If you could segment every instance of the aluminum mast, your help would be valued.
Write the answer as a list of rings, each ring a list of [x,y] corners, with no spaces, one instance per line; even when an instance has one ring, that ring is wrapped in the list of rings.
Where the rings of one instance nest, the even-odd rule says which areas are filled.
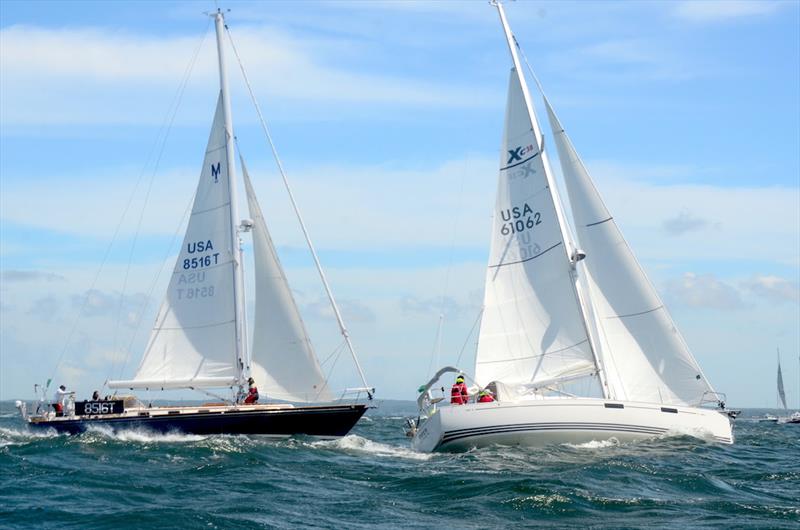
[[[564,213],[557,186],[552,176],[552,172],[546,155],[542,136],[536,116],[534,112],[527,84],[515,46],[516,41],[509,27],[502,4],[499,0],[491,0],[490,4],[497,8],[512,59],[521,87],[525,104],[543,164],[546,179],[549,187],[568,260],[571,265],[570,275],[573,281],[573,289],[578,302],[585,331],[587,336],[604,397],[609,398],[609,390],[589,325],[584,299],[577,284],[576,268],[577,264],[584,256],[579,254],[567,227]]]
[[[239,226],[238,201],[236,191],[234,139],[232,121],[228,81],[223,40],[225,25],[223,13],[219,9],[214,15],[219,65],[220,85],[225,133],[226,137],[226,166],[228,178],[230,205],[231,239],[234,276],[235,338],[237,380],[240,390],[244,387],[245,377],[249,372],[250,366],[247,348],[245,303],[242,250],[242,243],[239,234]]]

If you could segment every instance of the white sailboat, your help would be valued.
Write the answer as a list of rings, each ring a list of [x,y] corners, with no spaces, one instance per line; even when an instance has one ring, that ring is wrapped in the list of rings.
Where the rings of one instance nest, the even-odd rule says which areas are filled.
[[[444,373],[461,371],[451,366],[441,370],[421,389],[419,418],[410,422],[413,447],[421,451],[458,450],[495,443],[533,445],[567,442],[576,443],[613,438],[624,441],[677,432],[704,437],[724,443],[733,443],[731,419],[676,328],[666,308],[633,255],[546,97],[545,102],[568,193],[577,241],[572,236],[548,160],[537,118],[503,6],[495,1],[512,59],[490,252],[474,373],[475,388],[491,390],[496,398],[491,402],[443,405],[430,391]],[[700,407],[712,401],[718,409]]]
[[[73,404],[60,414],[45,410],[30,417],[20,408],[30,425],[77,433],[98,423],[113,428],[146,428],[161,431],[177,430],[194,433],[239,433],[281,435],[304,434],[323,436],[341,436],[347,433],[368,408],[363,404],[330,404],[334,398],[316,356],[276,252],[243,159],[241,165],[250,218],[242,221],[238,213],[234,140],[223,39],[225,28],[223,13],[216,12],[215,19],[220,78],[220,92],[188,225],[169,285],[138,368],[132,379],[107,381],[108,388],[129,390],[208,389],[231,388],[234,397],[228,402],[191,407],[146,407],[131,397]],[[245,314],[244,256],[242,249],[242,235],[248,232],[252,235],[255,275],[255,325],[250,349]],[[364,387],[347,390],[372,397],[373,390],[366,382],[348,334],[309,238],[308,243]],[[242,402],[250,378],[255,379],[261,394],[277,401],[269,404]],[[307,233],[290,190],[289,195],[307,239]],[[327,404],[321,405],[293,406],[284,402]]]
[[[795,412],[789,416],[784,386],[780,361],[780,353],[778,349],[777,391],[778,406],[783,408],[785,416],[783,417],[771,417],[768,419],[782,424],[786,423],[795,424],[800,424],[800,412]]]

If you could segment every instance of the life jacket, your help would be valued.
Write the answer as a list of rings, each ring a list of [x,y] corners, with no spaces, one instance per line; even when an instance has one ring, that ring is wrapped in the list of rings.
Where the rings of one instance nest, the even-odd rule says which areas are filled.
[[[466,386],[464,382],[454,384],[451,389],[451,404],[463,404],[467,403],[468,399],[468,391]]]
[[[490,393],[486,392],[481,392],[479,396],[478,402],[481,403],[492,402],[495,400],[494,399]]]
[[[248,394],[245,400],[245,403],[249,404],[254,403],[259,399],[259,395],[258,392],[257,387],[253,386],[249,386]]]

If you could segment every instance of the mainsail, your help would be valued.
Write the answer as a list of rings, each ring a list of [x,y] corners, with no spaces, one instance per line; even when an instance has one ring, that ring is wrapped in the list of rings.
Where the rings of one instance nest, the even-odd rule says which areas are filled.
[[[781,368],[780,362],[780,358],[778,358],[777,384],[778,396],[784,410],[788,409],[787,405]]]
[[[510,79],[499,173],[497,197],[492,228],[490,257],[485,284],[484,306],[478,341],[475,374],[476,381],[484,385],[496,380],[512,384],[532,384],[595,372],[596,368],[584,325],[571,274],[571,264],[565,249],[565,242],[546,174],[546,164],[540,150],[517,70],[512,68]]]
[[[237,382],[236,326],[234,256],[231,223],[231,200],[228,182],[227,145],[223,114],[223,101],[220,95],[187,229],[169,285],[136,375],[130,381],[109,381],[110,388],[171,388],[231,386]]]
[[[665,306],[637,261],[603,202],[582,162],[546,98],[546,105],[568,192],[578,240],[586,255],[581,268],[589,288],[588,293],[599,329],[601,357],[611,396],[617,399],[675,404],[698,404],[712,389],[674,324]]]
[[[251,371],[261,390],[271,397],[296,402],[330,401],[332,397],[314,352],[267,228],[264,217],[256,197],[248,172],[242,159],[241,164],[250,215],[253,222],[252,233],[254,252],[255,288],[256,294]]]

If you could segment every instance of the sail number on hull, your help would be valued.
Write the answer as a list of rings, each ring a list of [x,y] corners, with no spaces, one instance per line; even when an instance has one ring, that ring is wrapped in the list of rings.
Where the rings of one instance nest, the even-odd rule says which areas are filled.
[[[541,223],[541,216],[540,212],[534,212],[532,208],[526,203],[521,207],[517,206],[501,210],[501,217],[504,222],[501,226],[500,232],[504,237],[512,234],[516,234],[535,227]]]

